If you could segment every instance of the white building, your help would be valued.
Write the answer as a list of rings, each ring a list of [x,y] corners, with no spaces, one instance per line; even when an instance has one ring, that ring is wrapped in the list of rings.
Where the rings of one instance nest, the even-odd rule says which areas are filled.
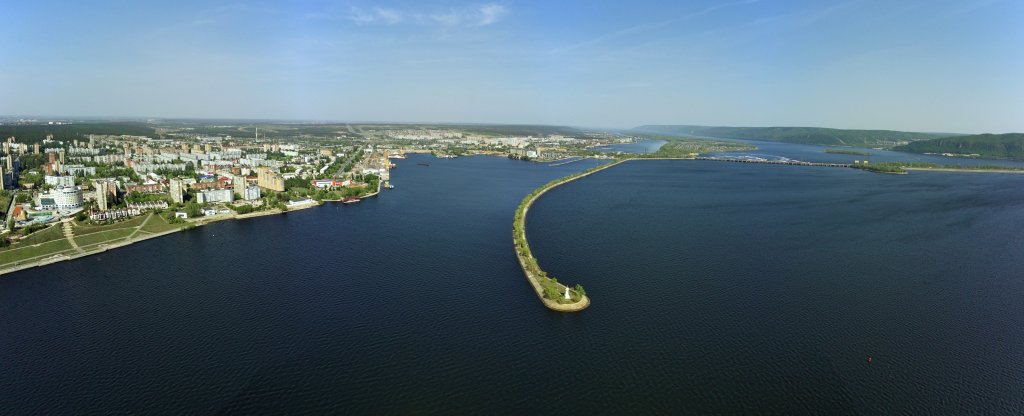
[[[78,176],[96,175],[96,167],[87,167],[80,165],[61,165],[60,171],[69,175]]]
[[[56,187],[61,186],[75,186],[75,178],[72,176],[57,176],[45,175],[44,180],[45,184]]]
[[[234,201],[232,189],[219,189],[217,190],[209,190],[198,192],[196,195],[197,202],[201,204],[208,203],[226,202],[227,204]]]
[[[105,211],[109,209],[110,205],[110,199],[113,190],[116,190],[116,184],[107,180],[101,180],[99,181],[94,181],[94,184],[97,206],[100,211]]]
[[[83,200],[81,188],[76,186],[60,186],[50,191],[49,193],[41,195],[37,204],[41,210],[47,210],[70,211],[81,209],[83,204]]]
[[[185,184],[179,179],[175,178],[170,180],[169,191],[173,203],[182,203],[184,200],[183,196]]]
[[[261,189],[257,186],[251,186],[246,188],[244,194],[241,195],[243,199],[247,201],[258,200],[261,196]]]

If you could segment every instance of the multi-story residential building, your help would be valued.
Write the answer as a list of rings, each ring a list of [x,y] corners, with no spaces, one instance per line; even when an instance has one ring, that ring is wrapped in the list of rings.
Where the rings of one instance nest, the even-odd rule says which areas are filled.
[[[261,192],[259,186],[248,186],[245,190],[241,195],[245,201],[249,201],[258,200],[261,196]]]
[[[81,165],[67,165],[61,164],[56,170],[61,173],[74,176],[79,176],[96,175],[96,167],[88,167]]]
[[[109,209],[112,184],[110,181],[104,180],[94,181],[95,192],[96,196],[97,208],[102,211],[105,211]],[[114,187],[115,191],[116,187]]]
[[[210,190],[198,192],[196,194],[196,201],[201,204],[206,203],[215,203],[222,202],[229,203],[234,201],[232,189],[218,189],[216,190]]]
[[[139,193],[160,193],[164,192],[165,185],[161,183],[146,183],[142,184],[125,184],[124,188],[126,193],[138,192]]]
[[[262,188],[268,189],[279,192],[283,192],[285,190],[284,185],[284,179],[279,173],[271,171],[271,170],[265,167],[257,168],[257,185]]]
[[[51,186],[75,186],[75,178],[72,176],[52,176],[48,175],[44,177],[44,183]]]
[[[244,197],[248,185],[247,181],[245,177],[240,175],[234,175],[230,177],[234,188],[234,192]]]
[[[170,180],[169,187],[169,191],[171,198],[172,202],[177,203],[182,203],[184,200],[184,192],[185,186],[180,179],[175,178]]]

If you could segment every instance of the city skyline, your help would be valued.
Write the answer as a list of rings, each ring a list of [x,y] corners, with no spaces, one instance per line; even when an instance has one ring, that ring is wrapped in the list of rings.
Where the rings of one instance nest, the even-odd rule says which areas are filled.
[[[7,10],[14,39],[7,49],[13,65],[0,68],[0,114],[43,116],[271,119],[297,120],[539,124],[626,128],[644,124],[799,126],[964,133],[1024,131],[1024,58],[1015,52],[1024,37],[1019,24],[1024,5],[1008,1],[884,3],[869,0],[832,3],[750,1],[729,2],[647,2],[640,6],[526,2],[302,2],[283,6],[268,2],[233,3],[217,7],[194,2],[171,6],[140,4],[63,5],[17,4]]]

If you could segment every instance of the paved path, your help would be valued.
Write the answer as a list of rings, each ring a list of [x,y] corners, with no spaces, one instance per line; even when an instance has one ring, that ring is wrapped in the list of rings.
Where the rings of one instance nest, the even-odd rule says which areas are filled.
[[[142,229],[152,218],[152,217],[156,215],[151,213],[146,218],[127,238],[131,242],[132,238],[136,236]]]
[[[64,234],[67,239],[74,250],[75,249],[78,253],[84,253],[84,250],[80,247],[78,245],[74,239],[74,236],[71,221],[62,221],[63,228]]]

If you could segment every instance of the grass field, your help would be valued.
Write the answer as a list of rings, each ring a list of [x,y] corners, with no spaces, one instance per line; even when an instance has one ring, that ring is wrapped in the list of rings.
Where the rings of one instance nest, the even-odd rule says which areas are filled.
[[[153,214],[147,214],[149,215],[144,215],[125,221],[104,225],[84,225],[76,224],[74,228],[74,235],[79,236],[118,229],[131,228],[137,227],[143,223],[148,216]]]
[[[21,247],[53,241],[66,238],[63,233],[62,224],[58,222],[45,229],[33,233],[21,240],[15,245],[10,246],[11,249]]]
[[[102,244],[113,244],[126,241],[129,236],[141,237],[182,228],[185,224],[171,224],[158,215],[150,214],[126,221],[105,225],[85,225],[77,224],[73,225],[74,241],[85,252],[96,251]],[[18,263],[26,261],[34,262],[60,254],[71,255],[79,254],[63,234],[63,225],[59,223],[46,229],[33,233],[22,242],[0,250],[0,267],[14,266]],[[145,226],[139,228],[144,222]]]
[[[181,228],[183,224],[171,224],[167,223],[165,219],[157,215],[150,219],[146,225],[141,228],[141,231],[152,233],[159,233],[177,229]]]
[[[60,253],[69,254],[76,252],[72,248],[70,244],[66,239],[62,239],[41,244],[37,246],[21,246],[0,252],[0,266],[5,266],[13,263],[40,256],[60,254]]]
[[[121,228],[100,232],[92,233],[81,236],[75,236],[75,242],[82,248],[88,250],[88,246],[104,243],[115,242],[113,241],[123,239],[134,233],[135,229],[131,228]]]

